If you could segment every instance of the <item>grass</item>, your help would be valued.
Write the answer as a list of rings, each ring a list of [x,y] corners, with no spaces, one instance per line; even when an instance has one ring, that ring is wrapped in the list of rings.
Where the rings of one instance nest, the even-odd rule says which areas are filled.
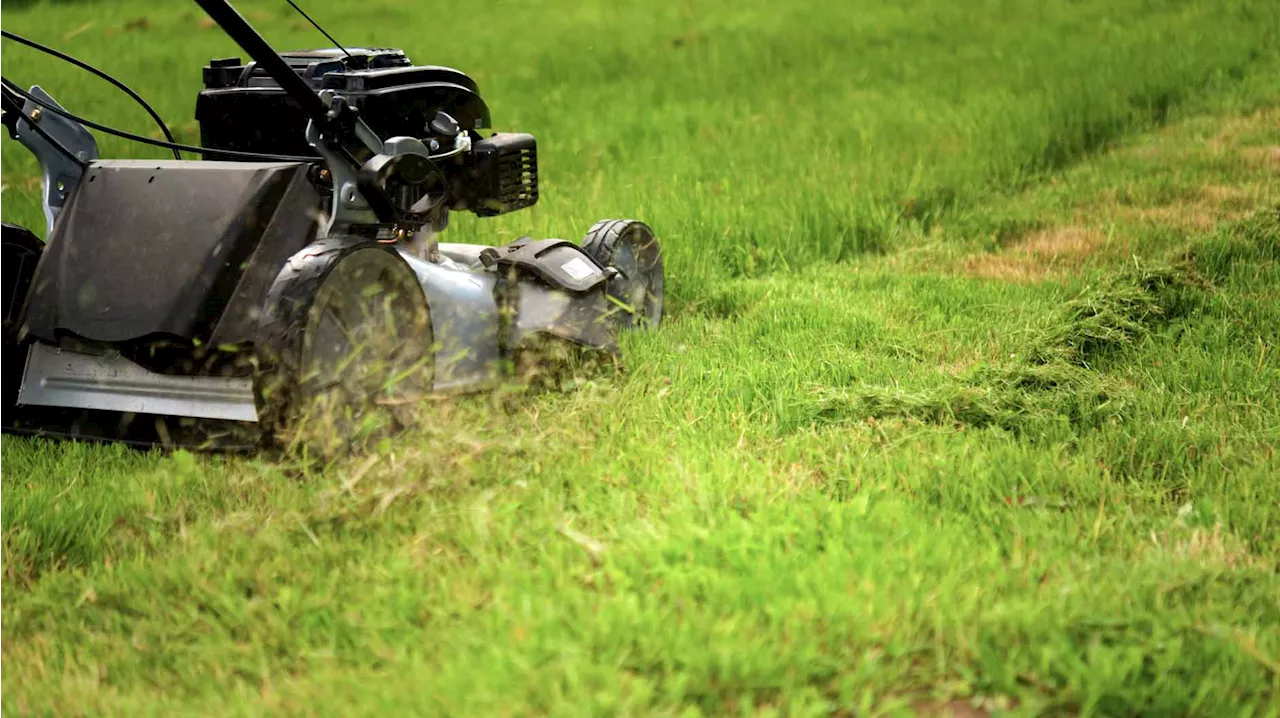
[[[453,241],[503,241],[525,233],[575,237],[600,216],[639,216],[657,228],[667,257],[669,318],[658,333],[626,339],[626,374],[592,380],[570,393],[506,393],[431,405],[419,429],[322,469],[264,457],[193,456],[6,438],[3,443],[3,710],[21,714],[571,714],[1276,715],[1280,688],[1280,303],[1279,14],[1270,2],[878,3],[547,3],[481,3],[464,14],[385,2],[307,5],[345,42],[404,46],[417,61],[457,65],[477,76],[500,126],[538,135],[547,183],[537,209],[490,222],[454,218]],[[121,2],[12,8],[4,27],[55,44],[126,78],[188,139],[200,63],[235,51],[187,5]],[[138,111],[85,78],[5,44],[6,78],[40,82],[71,109],[148,132]],[[34,167],[12,143],[3,157],[5,220],[41,227]],[[312,46],[315,35],[274,4],[243,4],[277,46]],[[101,139],[106,152],[152,154]]]

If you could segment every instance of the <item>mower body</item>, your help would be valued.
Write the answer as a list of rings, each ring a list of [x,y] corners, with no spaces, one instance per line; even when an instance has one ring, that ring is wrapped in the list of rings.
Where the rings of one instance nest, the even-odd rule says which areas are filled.
[[[249,447],[260,440],[252,425],[259,419],[253,386],[266,304],[278,277],[302,272],[342,238],[317,239],[320,195],[303,164],[200,161],[99,160],[92,163],[66,205],[30,277],[16,322],[23,328],[22,341],[6,347],[5,366],[23,366],[14,407],[6,406],[6,431],[153,443],[167,439],[174,444],[201,445],[216,440],[220,448]],[[413,271],[429,307],[434,348],[433,388],[438,391],[476,391],[504,381],[524,351],[544,340],[565,342],[605,353],[616,352],[616,333],[604,319],[611,307],[605,293],[606,269],[574,244],[556,240],[538,243],[547,252],[530,252],[523,242],[529,264],[485,267],[482,252],[504,248],[453,244],[388,247]],[[153,417],[170,417],[166,430],[154,431]],[[5,226],[7,246],[24,229]],[[569,264],[564,283],[554,280]]]
[[[271,431],[260,424],[279,413],[264,385],[286,375],[291,397],[310,380],[304,366],[278,372],[321,342],[322,302],[336,268],[359,261],[379,268],[381,280],[344,288],[355,304],[392,286],[429,320],[406,334],[400,317],[390,317],[396,344],[428,347],[429,362],[410,367],[433,393],[490,388],[555,344],[608,357],[617,353],[620,302],[641,277],[636,258],[653,256],[659,281],[644,285],[660,300],[661,265],[651,234],[644,248],[619,239],[646,227],[637,222],[603,222],[585,246],[559,239],[519,241],[503,246],[439,243],[448,213],[433,206],[418,225],[334,223],[346,200],[359,218],[362,199],[309,129],[296,98],[251,63],[212,61],[196,106],[204,148],[315,156],[315,161],[98,160],[91,136],[77,177],[30,127],[40,117],[29,101],[11,131],[46,165],[64,168],[46,189],[47,243],[13,224],[4,226],[5,319],[3,428],[6,432],[230,449],[258,447]],[[536,152],[530,135],[480,135],[490,117],[474,83],[455,69],[413,66],[399,50],[364,51],[341,57],[328,50],[284,54],[289,66],[314,89],[341,89],[377,131],[398,135],[416,131],[421,140],[391,140],[384,147],[454,144],[460,149],[429,157],[432,164],[459,163],[431,181],[451,207],[486,216],[528,207],[537,200]],[[373,157],[365,165],[384,168],[398,162]],[[362,168],[358,187],[372,192]],[[59,138],[84,129],[72,122]],[[412,277],[412,285],[396,284],[395,276]]]

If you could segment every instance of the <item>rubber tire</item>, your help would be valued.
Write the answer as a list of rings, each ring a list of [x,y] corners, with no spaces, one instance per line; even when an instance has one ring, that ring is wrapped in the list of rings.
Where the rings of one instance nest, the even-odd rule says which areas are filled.
[[[379,411],[378,400],[389,400],[393,406],[403,406],[431,390],[434,376],[434,357],[429,306],[415,273],[393,247],[373,242],[323,240],[306,247],[287,261],[267,295],[256,341],[257,363],[253,385],[260,424],[265,439],[327,458],[401,426],[405,421],[401,410]]]
[[[613,308],[618,310],[613,314],[620,329],[642,328],[651,330],[661,323],[663,307],[664,271],[660,246],[651,228],[640,220],[599,220],[585,235],[582,248],[602,265],[619,270],[619,274],[609,281],[606,292],[615,302]]]

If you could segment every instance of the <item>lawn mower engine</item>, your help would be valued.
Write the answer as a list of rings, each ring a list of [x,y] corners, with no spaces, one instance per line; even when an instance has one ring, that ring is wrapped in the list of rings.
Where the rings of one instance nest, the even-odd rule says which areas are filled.
[[[253,58],[210,61],[196,107],[203,160],[105,160],[85,126],[37,86],[28,91],[4,81],[5,126],[41,161],[48,242],[13,224],[3,229],[5,432],[235,450],[285,440],[331,453],[354,439],[413,421],[409,408],[431,393],[485,389],[519,376],[554,374],[569,359],[615,357],[620,330],[655,326],[662,316],[662,258],[652,231],[639,220],[604,220],[590,229],[583,243],[526,237],[504,246],[440,243],[450,212],[468,211],[485,218],[529,207],[538,201],[537,145],[530,134],[486,134],[491,117],[474,81],[456,69],[414,65],[399,49],[332,49],[278,54],[223,0],[197,2]]]
[[[439,179],[451,183],[452,210],[471,210],[484,217],[530,207],[538,201],[536,143],[532,135],[499,133],[483,139],[481,131],[490,127],[490,114],[475,82],[459,70],[437,66],[414,66],[401,49],[317,49],[280,54],[284,62],[314,90],[338,93],[377,136],[422,138],[434,153],[446,145],[453,149],[461,137],[470,147],[469,152],[457,154],[455,163],[438,163]],[[256,62],[243,63],[239,58],[216,59],[203,69],[205,89],[198,94],[195,115],[200,127],[202,147],[216,150],[297,155],[319,155],[305,136],[308,117],[298,103]]]

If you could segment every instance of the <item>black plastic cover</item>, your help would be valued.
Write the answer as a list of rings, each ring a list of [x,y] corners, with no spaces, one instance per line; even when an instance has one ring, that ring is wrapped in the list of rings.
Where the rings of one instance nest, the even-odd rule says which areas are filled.
[[[26,303],[24,321],[29,334],[51,343],[68,334],[94,341],[113,342],[163,338],[204,343],[244,343],[252,340],[262,299],[286,258],[313,240],[321,197],[306,176],[306,164],[112,160],[93,162],[65,206],[40,261]]]
[[[496,250],[496,263],[500,269],[505,266],[514,266],[535,276],[552,287],[573,292],[584,292],[599,286],[607,277],[604,269],[578,245],[562,239],[547,239],[535,241],[522,239]]]

